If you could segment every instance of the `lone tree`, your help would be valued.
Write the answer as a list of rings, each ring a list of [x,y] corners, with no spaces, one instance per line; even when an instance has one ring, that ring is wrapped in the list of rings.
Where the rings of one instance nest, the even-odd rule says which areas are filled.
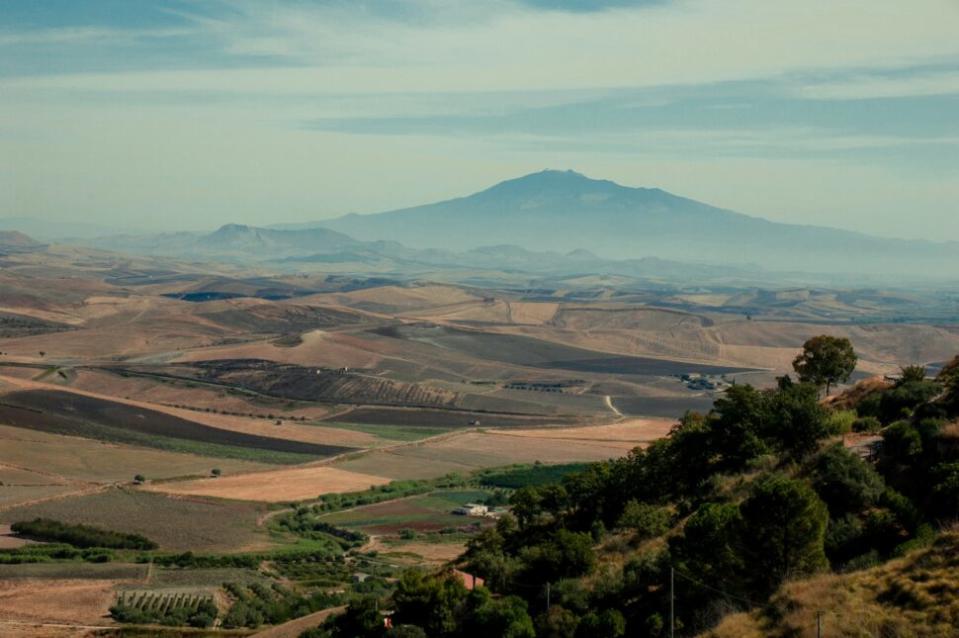
[[[849,339],[822,335],[810,339],[805,342],[802,353],[793,360],[793,367],[801,381],[821,386],[825,385],[827,396],[832,385],[837,382],[846,382],[855,368],[858,358]]]
[[[136,474],[134,477],[134,481],[136,484],[140,484],[144,483],[146,479],[144,475],[140,474]]]

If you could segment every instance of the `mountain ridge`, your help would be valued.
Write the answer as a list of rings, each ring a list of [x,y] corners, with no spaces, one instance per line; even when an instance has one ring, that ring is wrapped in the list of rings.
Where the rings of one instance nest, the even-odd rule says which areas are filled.
[[[417,206],[364,215],[352,214],[315,223],[365,241],[387,236],[413,248],[442,248],[465,251],[479,246],[509,243],[531,249],[568,253],[582,248],[609,260],[645,257],[738,264],[757,263],[768,269],[816,272],[881,272],[916,274],[938,263],[958,265],[959,242],[938,242],[880,238],[865,233],[813,225],[787,224],[724,209],[655,188],[631,188],[609,180],[597,180],[576,172],[549,169],[500,182],[468,196]]]

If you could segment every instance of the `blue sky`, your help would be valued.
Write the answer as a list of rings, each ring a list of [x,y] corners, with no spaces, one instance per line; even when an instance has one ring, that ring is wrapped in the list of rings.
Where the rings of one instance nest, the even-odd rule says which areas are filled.
[[[953,0],[810,0],[799,4],[764,0],[444,0],[268,0],[131,2],[127,0],[0,0],[0,216],[88,220],[121,228],[196,229],[232,222],[260,224],[314,220],[354,211],[371,212],[467,194],[506,178],[546,168],[570,169],[636,186],[654,186],[728,208],[781,221],[827,225],[899,237],[959,240],[959,4]]]

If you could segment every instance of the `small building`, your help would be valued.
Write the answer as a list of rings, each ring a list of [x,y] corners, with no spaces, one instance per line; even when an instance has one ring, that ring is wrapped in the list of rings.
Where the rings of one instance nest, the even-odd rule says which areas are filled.
[[[486,505],[471,503],[467,503],[453,510],[453,514],[467,516],[477,516],[482,517],[487,516],[489,509]]]
[[[369,577],[367,573],[357,572],[352,575],[352,580],[354,584],[364,583]]]
[[[485,582],[484,579],[472,574],[456,569],[452,572],[454,577],[458,578],[468,590],[472,590],[479,586],[484,586]]]

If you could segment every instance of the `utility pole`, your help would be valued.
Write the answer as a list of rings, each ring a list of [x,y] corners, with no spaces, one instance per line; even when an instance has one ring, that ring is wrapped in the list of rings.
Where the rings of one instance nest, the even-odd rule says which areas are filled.
[[[670,599],[669,622],[669,632],[670,638],[674,638],[674,630],[675,626],[674,617],[674,579],[675,571],[672,566],[670,569]]]
[[[822,638],[822,622],[823,612],[818,610],[816,615],[817,621],[817,638]]]
[[[546,611],[548,612],[551,605],[551,585],[549,581],[546,584]]]

